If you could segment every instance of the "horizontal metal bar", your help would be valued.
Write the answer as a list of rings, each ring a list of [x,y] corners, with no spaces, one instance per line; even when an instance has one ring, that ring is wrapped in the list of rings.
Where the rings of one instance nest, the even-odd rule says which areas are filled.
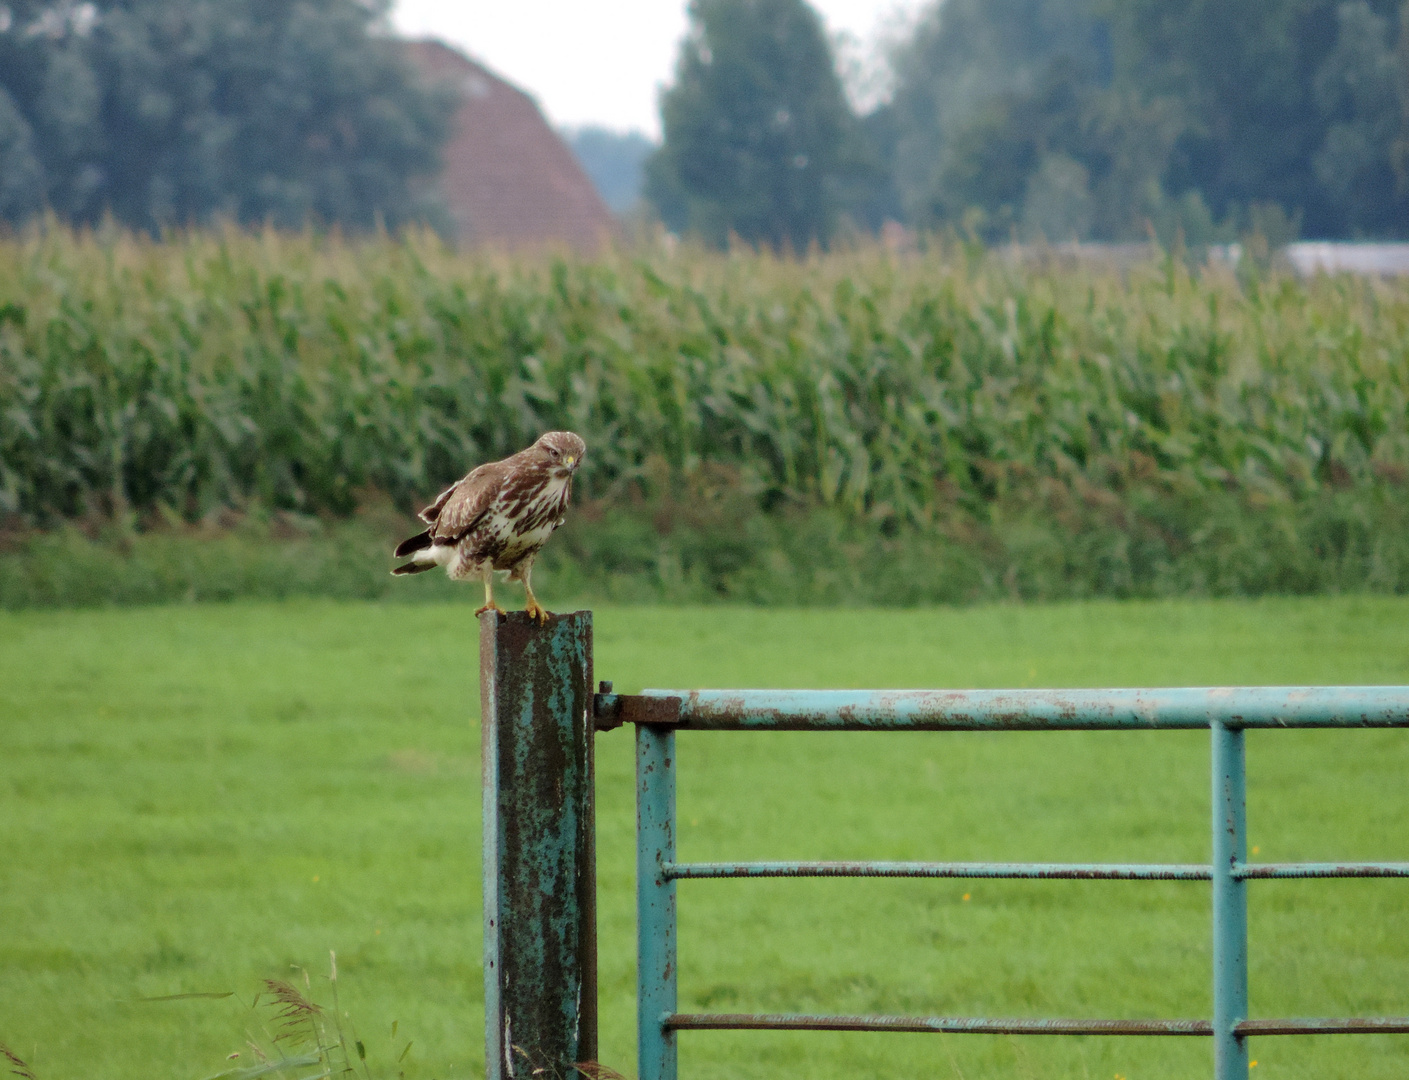
[[[1360,1034],[1395,1033],[1409,1033],[1409,1017],[1395,1017],[1373,1018],[1325,1018],[1257,1019],[1240,1021],[1234,1028],[1236,1035]]]
[[[765,878],[865,878],[1046,879],[1140,880],[1173,880],[1206,881],[1211,880],[1211,868],[1206,865],[1184,864],[1099,864],[954,862],[950,863],[853,861],[840,862],[671,863],[664,867],[665,877],[677,879]]]
[[[667,879],[785,878],[870,878],[1141,880],[1211,881],[1211,867],[1203,864],[1124,864],[837,861],[806,862],[746,862],[668,863],[663,868]],[[1409,877],[1409,863],[1291,863],[1283,864],[1235,864],[1232,877],[1247,880],[1296,879],[1391,878]]]
[[[1213,1034],[1210,1020],[1140,1020],[931,1017],[783,1014],[673,1014],[665,1015],[661,1025],[668,1030],[801,1030],[1038,1035],[1071,1035],[1208,1036]],[[1380,1018],[1325,1018],[1257,1019],[1240,1021],[1233,1030],[1240,1036],[1319,1034],[1376,1034],[1409,1033],[1409,1017]]]
[[[1254,880],[1275,879],[1342,878],[1396,878],[1409,877],[1409,863],[1395,862],[1369,862],[1365,863],[1289,863],[1267,864],[1235,864],[1231,875],[1236,879]]]
[[[678,726],[685,729],[738,730],[1096,730],[1204,729],[1216,720],[1231,728],[1370,728],[1409,727],[1409,686],[1370,686],[1366,687],[1240,687],[1071,690],[923,690],[911,691],[643,690],[639,698],[680,698]],[[613,708],[632,709],[627,694]],[[674,717],[674,702],[666,710]]]
[[[1061,1035],[1153,1035],[1208,1036],[1212,1034],[1212,1022],[1205,1020],[1117,1020],[933,1017],[779,1014],[676,1014],[665,1016],[663,1026],[669,1030],[723,1030],[728,1029],[775,1030],[874,1031],[952,1033]]]

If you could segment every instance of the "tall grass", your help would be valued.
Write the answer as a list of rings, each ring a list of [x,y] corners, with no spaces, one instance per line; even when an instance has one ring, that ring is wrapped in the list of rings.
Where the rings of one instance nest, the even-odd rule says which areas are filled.
[[[24,528],[98,516],[147,526],[198,521],[230,506],[346,517],[370,490],[409,508],[476,462],[514,451],[550,427],[579,430],[590,445],[577,530],[560,553],[592,581],[642,580],[697,597],[926,599],[977,596],[1403,589],[1409,578],[1403,488],[1409,477],[1409,284],[1342,277],[1303,282],[1274,274],[1195,271],[1167,255],[1125,275],[1052,263],[1023,265],[950,244],[905,257],[870,248],[793,261],[748,253],[623,252],[592,262],[459,256],[427,236],[365,242],[231,230],[149,240],[112,230],[78,234],[52,226],[0,242],[0,511]]]

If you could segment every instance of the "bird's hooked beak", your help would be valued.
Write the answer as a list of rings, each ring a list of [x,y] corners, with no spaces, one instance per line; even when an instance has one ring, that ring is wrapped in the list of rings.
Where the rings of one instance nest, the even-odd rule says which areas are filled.
[[[581,456],[565,452],[552,466],[552,472],[560,478],[569,478],[575,474],[581,462]]]

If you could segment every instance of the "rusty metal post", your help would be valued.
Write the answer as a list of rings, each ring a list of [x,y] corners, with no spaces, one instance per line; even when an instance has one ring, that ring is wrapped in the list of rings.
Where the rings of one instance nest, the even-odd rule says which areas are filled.
[[[592,701],[592,615],[584,611],[552,617],[541,627],[519,611],[502,618],[491,611],[480,618],[482,728],[486,1080],[543,1075],[567,1078],[577,1075],[574,1064],[597,1059],[594,773]]]

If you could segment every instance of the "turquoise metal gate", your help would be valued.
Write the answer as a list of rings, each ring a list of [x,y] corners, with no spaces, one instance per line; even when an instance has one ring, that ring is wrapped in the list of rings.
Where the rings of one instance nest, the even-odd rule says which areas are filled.
[[[1261,1019],[1248,1017],[1247,881],[1294,878],[1409,877],[1409,862],[1248,864],[1246,851],[1244,730],[1252,729],[1409,727],[1409,687],[1220,688],[1069,691],[645,691],[640,695],[615,695],[604,682],[594,704],[599,729],[635,723],[637,752],[638,1038],[640,1080],[676,1080],[678,1031],[705,1029],[837,1030],[1022,1034],[1207,1036],[1213,1039],[1215,1080],[1247,1080],[1249,1035],[1409,1032],[1409,1017]],[[1010,878],[1209,881],[1212,885],[1213,1017],[1135,1020],[736,1014],[681,1014],[677,1008],[676,881],[693,879],[758,877]],[[1210,864],[891,863],[887,862],[681,863],[675,859],[675,734],[676,730],[925,731],[1184,730],[1207,728],[1211,733],[1212,855]]]

